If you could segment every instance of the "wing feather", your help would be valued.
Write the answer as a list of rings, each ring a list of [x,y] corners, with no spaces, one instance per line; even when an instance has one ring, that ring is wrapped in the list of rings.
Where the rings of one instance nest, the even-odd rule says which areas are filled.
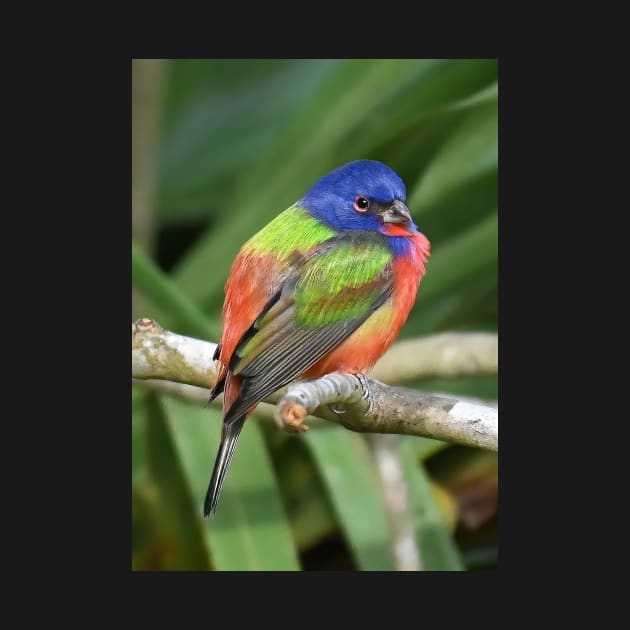
[[[228,412],[228,417],[237,417],[273,392],[297,378],[351,335],[393,294],[393,270],[389,251],[381,240],[371,239],[360,241],[353,237],[335,237],[336,244],[327,243],[299,261],[291,271],[277,293],[271,299],[238,344],[229,362],[232,373],[243,377],[243,389]],[[364,270],[356,268],[362,260],[366,261]],[[347,284],[340,282],[340,278],[349,278]]]

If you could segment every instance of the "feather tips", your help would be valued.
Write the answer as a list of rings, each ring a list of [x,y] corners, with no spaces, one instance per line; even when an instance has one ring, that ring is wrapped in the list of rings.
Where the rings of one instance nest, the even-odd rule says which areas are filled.
[[[381,235],[366,234],[363,239],[354,234],[334,237],[305,256],[297,258],[278,293],[274,295],[238,344],[230,360],[230,368],[233,374],[243,377],[243,389],[233,408],[229,408],[229,415],[237,416],[268,395],[301,375],[347,339],[378,309],[391,298],[394,285],[391,253],[387,248]]]

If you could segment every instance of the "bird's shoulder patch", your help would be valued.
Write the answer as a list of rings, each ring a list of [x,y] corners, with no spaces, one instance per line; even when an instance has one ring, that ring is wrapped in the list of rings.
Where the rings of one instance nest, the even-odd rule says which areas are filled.
[[[244,254],[254,256],[263,256],[271,253],[280,261],[286,262],[297,252],[309,251],[318,245],[337,235],[336,231],[327,226],[304,209],[294,205],[282,212],[244,244],[241,250]]]

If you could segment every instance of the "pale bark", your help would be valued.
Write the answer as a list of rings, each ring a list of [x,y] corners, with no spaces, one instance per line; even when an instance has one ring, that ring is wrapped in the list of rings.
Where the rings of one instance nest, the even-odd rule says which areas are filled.
[[[304,419],[310,414],[338,423],[354,431],[416,435],[498,451],[498,409],[489,406],[476,404],[453,397],[431,395],[414,390],[390,386],[375,380],[367,379],[373,404],[364,398],[364,388],[358,379],[350,375],[330,374],[314,381],[294,383],[272,399],[281,399],[276,408],[276,416],[279,422],[286,427],[305,431]],[[212,358],[217,344],[186,337],[165,330],[150,319],[141,319],[132,325],[132,377],[138,379],[159,379],[207,388],[212,387],[216,378],[217,364]],[[489,370],[490,359],[471,359],[473,345],[468,344],[468,351],[458,354],[467,365],[482,365]],[[486,337],[481,341],[477,338],[477,345],[485,356],[490,339]],[[456,351],[452,351],[448,358],[448,370],[453,373]],[[330,409],[329,404],[342,409],[344,413],[337,413]],[[440,375],[440,366],[430,374]]]

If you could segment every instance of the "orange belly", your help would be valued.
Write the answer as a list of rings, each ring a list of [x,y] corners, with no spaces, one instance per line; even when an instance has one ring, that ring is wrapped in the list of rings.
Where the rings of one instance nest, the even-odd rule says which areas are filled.
[[[304,373],[303,378],[316,378],[332,372],[353,373],[363,373],[370,369],[392,344],[397,337],[408,316],[416,298],[419,282],[424,270],[420,269],[411,262],[403,259],[395,263],[396,278],[392,298],[373,314],[347,339],[335,349]]]
[[[392,301],[389,300],[346,340],[330,353],[314,365],[304,374],[303,378],[316,378],[332,372],[355,373],[362,373],[371,368],[378,359],[391,345],[398,334],[403,322],[396,329],[394,312]]]

